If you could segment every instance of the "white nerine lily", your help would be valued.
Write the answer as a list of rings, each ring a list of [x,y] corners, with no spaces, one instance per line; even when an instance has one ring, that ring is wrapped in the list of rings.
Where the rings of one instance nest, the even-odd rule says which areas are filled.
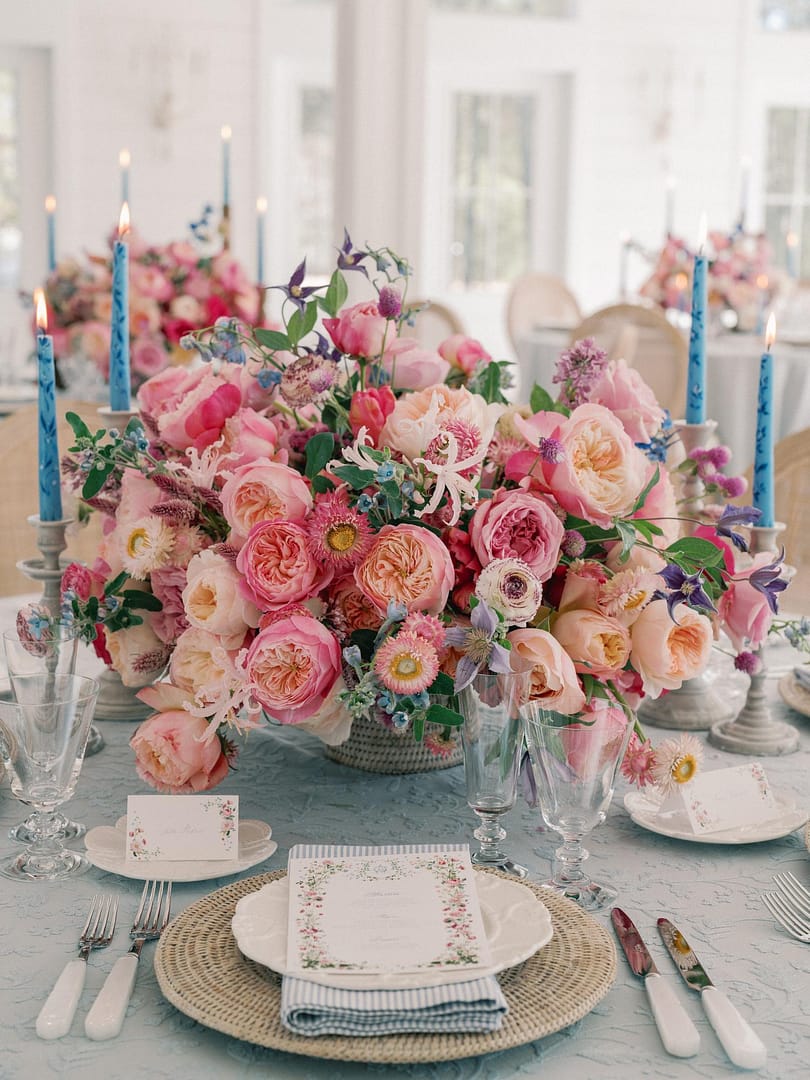
[[[442,433],[446,441],[445,462],[434,462],[422,457],[416,458],[414,464],[423,466],[425,470],[434,475],[434,488],[428,504],[416,513],[419,517],[435,512],[445,492],[450,500],[452,518],[447,524],[452,525],[456,523],[461,515],[462,509],[468,509],[476,505],[478,500],[478,490],[475,482],[463,476],[464,472],[479,466],[485,454],[485,448],[462,460],[458,460],[459,444],[455,436],[449,430]]]
[[[331,460],[328,467],[339,466],[346,463],[353,464],[362,469],[376,472],[379,466],[379,462],[363,451],[366,446],[374,446],[366,427],[361,427],[353,444],[343,449],[341,458]]]

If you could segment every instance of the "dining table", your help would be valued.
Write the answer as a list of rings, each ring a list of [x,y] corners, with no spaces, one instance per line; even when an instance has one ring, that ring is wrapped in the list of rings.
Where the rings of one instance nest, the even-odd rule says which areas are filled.
[[[717,439],[731,448],[734,470],[743,473],[753,462],[760,358],[764,349],[762,336],[751,333],[733,332],[716,332],[706,338],[706,415],[717,422]],[[773,435],[775,442],[810,426],[810,340],[787,340],[778,338],[774,346]],[[560,353],[570,345],[572,329],[559,327],[536,327],[526,333],[518,343],[518,364],[521,399],[527,400],[534,384],[538,383],[556,396],[552,379]]]
[[[701,1046],[694,1058],[675,1058],[665,1052],[652,1019],[644,987],[618,950],[615,982],[594,1008],[578,1021],[543,1038],[502,1051],[433,1064],[379,1065],[282,1052],[241,1041],[199,1023],[163,998],[153,966],[156,945],[146,944],[127,1016],[117,1038],[95,1042],[84,1036],[84,1019],[111,966],[129,948],[128,933],[141,893],[142,881],[90,867],[85,874],[54,882],[3,880],[0,889],[0,1026],[0,1079],[19,1080],[49,1076],[202,1080],[268,1075],[278,1080],[345,1080],[384,1074],[452,1080],[505,1080],[516,1076],[561,1080],[627,1080],[631,1078],[715,1078],[742,1072],[729,1061],[698,1000],[680,980],[655,931],[658,917],[669,917],[687,936],[715,984],[727,993],[767,1046],[768,1060],[756,1075],[778,1079],[807,1077],[810,1058],[810,947],[790,937],[772,918],[760,900],[777,872],[790,871],[810,887],[810,858],[804,826],[769,841],[714,844],[667,836],[635,823],[624,804],[630,785],[620,775],[606,820],[586,837],[589,873],[616,885],[619,904],[635,922],[656,962],[700,1032]],[[270,726],[249,733],[233,770],[216,791],[239,796],[241,817],[267,822],[279,847],[266,862],[241,872],[242,879],[285,868],[289,849],[296,844],[472,843],[476,820],[466,801],[463,765],[423,774],[383,775],[360,771],[328,760],[319,740],[290,726]],[[100,719],[105,748],[85,760],[74,796],[63,810],[89,828],[112,824],[127,811],[127,796],[152,792],[138,775],[129,741],[137,724]],[[118,929],[110,947],[91,954],[85,987],[70,1032],[60,1039],[42,1041],[35,1032],[36,1017],[64,964],[75,956],[80,928],[95,893],[119,897]],[[768,697],[774,715],[795,725],[801,734],[797,753],[761,759],[772,788],[810,810],[810,720],[783,702],[777,687],[801,659],[782,638],[768,647]],[[504,819],[507,849],[538,884],[548,876],[559,837],[544,826],[539,810],[520,798]],[[19,848],[7,835],[27,809],[13,797],[7,778],[0,785],[0,857],[7,861]],[[173,884],[172,917],[236,879],[224,873],[218,879]],[[748,682],[720,653],[710,669],[730,700],[744,704]],[[736,766],[749,759],[713,748],[702,735],[705,770]],[[9,625],[17,605],[9,597],[0,603],[0,622]],[[608,908],[591,916],[614,937]],[[646,732],[655,744],[673,733],[650,727]]]

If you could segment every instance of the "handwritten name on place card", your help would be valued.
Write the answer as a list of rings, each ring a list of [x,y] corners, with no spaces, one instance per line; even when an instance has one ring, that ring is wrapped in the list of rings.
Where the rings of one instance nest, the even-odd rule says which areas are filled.
[[[697,835],[758,824],[772,819],[780,812],[762,766],[758,761],[739,766],[700,773],[682,789],[683,801],[693,830]]]
[[[214,860],[235,860],[238,855],[238,796],[205,795],[159,795],[129,796],[127,810],[126,861],[151,862]]]

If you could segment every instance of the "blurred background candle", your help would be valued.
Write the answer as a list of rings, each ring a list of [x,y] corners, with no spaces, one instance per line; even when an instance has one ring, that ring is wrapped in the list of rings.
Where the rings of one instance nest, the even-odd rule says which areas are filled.
[[[230,151],[232,132],[230,126],[224,125],[221,129],[222,153],[223,195],[223,207],[230,207]]]
[[[121,202],[129,204],[130,200],[130,172],[131,158],[130,151],[124,147],[119,154],[119,161],[121,181]]]
[[[738,225],[740,231],[744,231],[747,214],[749,193],[749,189],[751,166],[751,159],[745,155],[741,160],[740,167],[740,207]]]
[[[674,235],[674,214],[675,192],[677,182],[674,176],[668,175],[666,181],[665,190],[666,194],[665,213],[665,236],[668,237]]]
[[[55,391],[55,370],[53,348],[53,338],[47,334],[47,310],[43,290],[37,288],[34,293],[38,331],[36,340],[38,375],[38,467],[39,489],[39,516],[42,521],[57,521],[62,519],[60,476],[60,462],[57,435]]]
[[[256,255],[257,262],[256,279],[259,285],[264,284],[264,239],[266,219],[267,203],[267,199],[263,196],[259,196],[256,201],[257,221],[257,232]]]
[[[126,240],[130,229],[129,208],[125,202],[121,210],[118,237],[113,249],[113,270],[110,361],[109,369],[110,393],[110,408],[115,411],[127,411],[131,408],[130,385],[130,358],[128,282],[128,248]]]
[[[620,300],[625,300],[627,296],[628,282],[628,265],[631,242],[630,234],[622,233],[619,238],[620,240],[620,262],[619,285],[619,296]]]
[[[54,271],[56,267],[56,251],[55,222],[56,200],[53,195],[48,195],[45,200],[45,205],[47,229],[47,242],[48,272],[50,273]]]
[[[698,246],[694,261],[688,370],[686,414],[686,422],[696,424],[705,422],[705,323],[707,299],[707,261],[704,252],[707,234],[707,223],[705,213],[701,216],[698,234]]]
[[[785,237],[787,272],[790,278],[795,280],[798,276],[797,258],[798,236],[794,231],[788,230]]]
[[[674,276],[674,282],[677,294],[677,311],[685,313],[687,310],[687,293],[689,281],[687,273],[680,271]]]
[[[763,273],[756,276],[756,283],[758,295],[756,333],[761,335],[765,329],[765,313],[768,305],[769,295],[769,279],[767,275]]]
[[[775,339],[775,318],[772,313],[768,320],[765,341],[765,351],[761,358],[758,393],[753,474],[753,505],[762,512],[758,522],[760,526],[773,527],[774,523],[773,398],[773,358],[771,350]]]

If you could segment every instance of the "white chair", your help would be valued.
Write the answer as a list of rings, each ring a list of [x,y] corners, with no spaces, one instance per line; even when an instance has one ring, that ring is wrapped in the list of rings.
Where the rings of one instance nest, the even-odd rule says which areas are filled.
[[[776,519],[786,524],[786,530],[777,536],[777,544],[785,546],[786,562],[796,567],[796,573],[780,605],[786,612],[805,613],[810,610],[810,427],[779,440],[774,449],[774,486]]]
[[[465,332],[463,324],[459,317],[447,306],[438,302],[422,300],[407,300],[407,308],[418,309],[413,316],[414,323],[412,327],[406,324],[403,328],[403,334],[416,337],[425,348],[434,349],[453,334]]]
[[[561,279],[553,275],[539,272],[529,272],[512,281],[506,300],[506,322],[507,332],[515,352],[519,353],[519,344],[531,330],[546,327],[566,328],[577,324],[582,318],[580,307],[574,295]]]

